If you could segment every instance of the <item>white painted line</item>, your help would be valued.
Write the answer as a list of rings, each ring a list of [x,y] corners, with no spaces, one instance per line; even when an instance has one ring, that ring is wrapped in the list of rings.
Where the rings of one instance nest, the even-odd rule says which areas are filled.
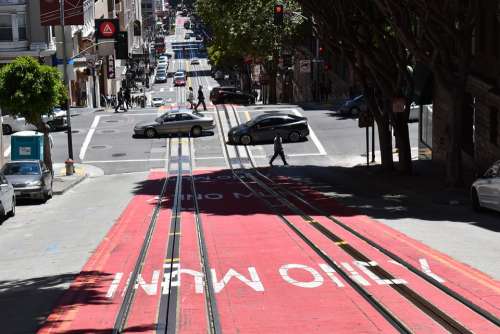
[[[164,92],[164,88],[160,88],[160,92]]]
[[[217,156],[213,157],[194,157],[195,160],[204,160],[219,159],[225,159],[225,157],[223,156]]]
[[[170,87],[169,90],[169,92],[173,92],[174,91],[174,87]]]
[[[166,159],[162,159],[158,158],[160,159],[139,159],[121,160],[104,160],[98,161],[100,160],[94,161],[85,161],[85,163],[115,163],[134,162],[150,162],[159,161],[163,161]]]
[[[315,144],[318,149],[320,154],[323,155],[327,155],[326,151],[321,143],[312,129],[308,123],[309,131],[309,135]],[[292,112],[296,115],[300,117],[303,117],[303,115],[301,115],[301,113],[296,110],[292,110]]]
[[[327,154],[317,153],[305,153],[303,154],[287,154],[287,156],[292,157],[298,157],[315,156],[324,156]]]
[[[79,156],[80,160],[83,161],[86,151],[93,135],[98,125],[101,116],[96,116],[90,128],[89,132],[88,132],[84,141],[81,148]]]
[[[8,157],[10,155],[11,151],[11,146],[9,145],[10,146],[6,149],[4,153],[4,157]]]

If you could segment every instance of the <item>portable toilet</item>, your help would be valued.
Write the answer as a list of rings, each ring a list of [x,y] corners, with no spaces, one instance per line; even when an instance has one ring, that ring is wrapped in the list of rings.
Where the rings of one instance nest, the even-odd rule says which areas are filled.
[[[21,131],[11,135],[11,160],[23,160],[27,159],[32,160],[43,160],[43,152],[44,140],[43,133],[34,131]]]

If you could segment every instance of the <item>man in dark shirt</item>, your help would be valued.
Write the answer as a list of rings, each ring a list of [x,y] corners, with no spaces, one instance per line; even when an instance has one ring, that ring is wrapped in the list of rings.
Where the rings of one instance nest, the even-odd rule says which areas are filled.
[[[202,104],[205,112],[207,110],[205,102],[204,94],[203,93],[202,87],[200,84],[198,92],[198,103],[195,107],[195,111],[198,111],[198,107]]]
[[[269,162],[270,166],[273,166],[273,162],[278,155],[279,155],[283,162],[286,167],[288,164],[286,160],[282,144],[282,138],[279,132],[277,132],[275,137],[274,140],[274,154]]]

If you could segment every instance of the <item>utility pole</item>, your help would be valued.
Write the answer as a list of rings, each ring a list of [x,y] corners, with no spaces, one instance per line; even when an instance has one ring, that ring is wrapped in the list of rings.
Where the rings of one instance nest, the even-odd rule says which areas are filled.
[[[62,32],[63,64],[63,76],[65,85],[68,89],[68,93],[70,93],[69,80],[67,70],[67,63],[66,42],[65,25],[64,2],[66,0],[59,0],[60,6],[60,23]],[[71,176],[74,172],[72,139],[71,118],[70,107],[70,102],[69,96],[66,102],[67,130],[68,138],[68,158],[66,161],[66,174]]]

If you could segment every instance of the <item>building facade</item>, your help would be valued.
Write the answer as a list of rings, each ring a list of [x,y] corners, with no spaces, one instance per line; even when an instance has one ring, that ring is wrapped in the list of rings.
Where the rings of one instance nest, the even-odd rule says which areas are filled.
[[[8,63],[19,56],[30,56],[39,58],[45,62],[50,64],[50,58],[55,54],[56,50],[55,38],[51,27],[42,27],[40,21],[40,8],[39,1],[17,0],[0,0],[0,63]]]

